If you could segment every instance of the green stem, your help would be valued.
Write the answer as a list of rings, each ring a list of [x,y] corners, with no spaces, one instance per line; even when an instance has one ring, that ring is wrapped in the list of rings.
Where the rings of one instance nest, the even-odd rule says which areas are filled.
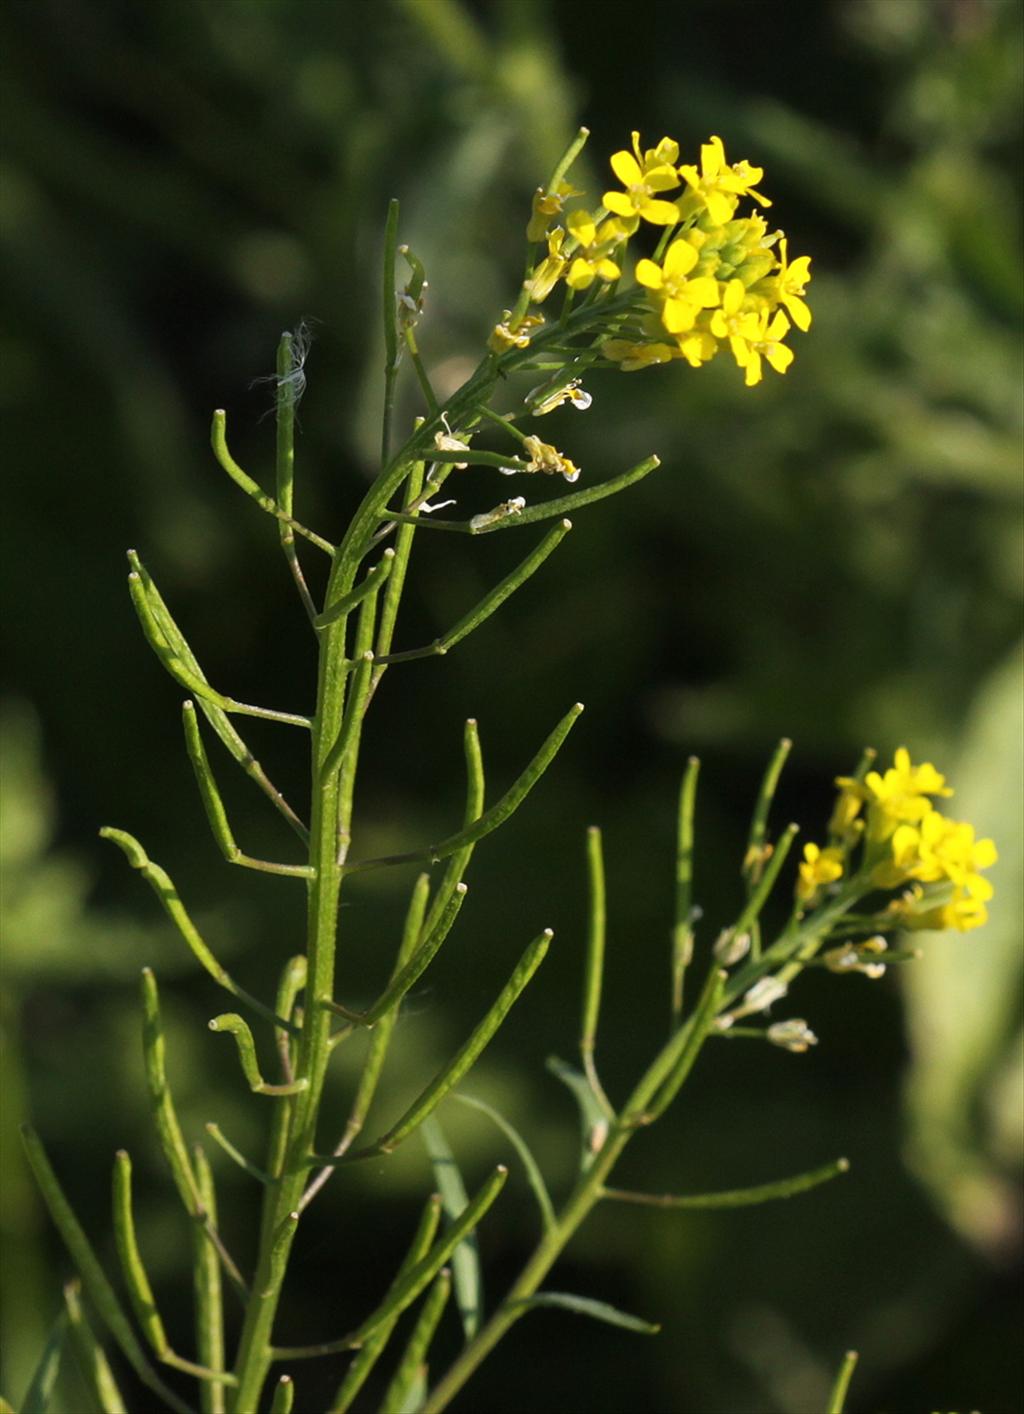
[[[709,1001],[720,996],[724,974],[712,971],[701,1001],[693,1015],[670,1039],[654,1059],[623,1108],[622,1116],[611,1124],[606,1141],[577,1180],[575,1188],[495,1313],[465,1348],[420,1408],[420,1414],[440,1414],[515,1322],[529,1309],[529,1302],[573,1235],[605,1193],[605,1182],[638,1127],[637,1117],[645,1114],[657,1092],[672,1088],[672,1097],[689,1072],[706,1035],[710,1019],[700,1013],[711,1010]],[[681,1053],[687,1063],[679,1079]]]
[[[577,1229],[600,1199],[603,1183],[635,1131],[620,1123],[612,1128],[604,1146],[591,1166],[580,1178],[552,1227],[545,1235],[497,1310],[476,1336],[464,1349],[421,1407],[420,1414],[440,1414],[511,1327],[525,1312],[524,1304],[536,1291]]]
[[[302,1198],[310,1154],[317,1152],[316,1130],[326,1070],[331,1052],[331,1014],[327,1005],[334,997],[339,902],[350,831],[362,715],[370,696],[361,693],[354,712],[348,678],[354,667],[345,650],[349,612],[344,610],[318,633],[319,656],[316,709],[310,723],[312,799],[307,862],[313,874],[307,881],[307,982],[302,1024],[293,1066],[294,1082],[306,1087],[278,1105],[288,1108],[288,1129],[280,1166],[266,1187],[259,1256],[234,1366],[238,1387],[230,1391],[230,1414],[255,1414],[272,1357],[272,1330]],[[406,483],[415,481],[417,463],[433,460],[435,434],[443,428],[440,411],[423,420],[385,466],[357,510],[334,554],[323,603],[335,607],[353,592],[362,563],[383,523],[389,520],[388,503]],[[573,708],[511,791],[474,823],[442,843],[443,856],[466,850],[510,814],[552,757],[581,709]],[[460,426],[490,397],[502,374],[533,357],[532,350],[515,350],[501,358],[489,353],[445,408],[451,426]],[[372,650],[377,595],[371,591],[362,602],[353,659],[373,663],[362,655]],[[590,314],[569,317],[557,337],[584,331]],[[382,646],[388,645],[398,593],[389,596]],[[215,438],[223,465],[228,462],[221,419],[215,422]],[[631,474],[633,480],[654,466],[653,460]],[[401,588],[401,571],[390,588]],[[610,491],[600,487],[593,499]]]

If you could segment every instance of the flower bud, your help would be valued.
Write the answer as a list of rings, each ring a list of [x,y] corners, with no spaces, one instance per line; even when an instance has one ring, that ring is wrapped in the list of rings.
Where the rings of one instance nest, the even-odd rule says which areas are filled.
[[[751,944],[751,935],[747,932],[735,934],[733,929],[725,929],[720,934],[713,947],[713,956],[726,968],[731,966],[745,957],[749,953]]]
[[[773,1024],[767,1029],[766,1036],[770,1043],[797,1054],[805,1053],[809,1047],[818,1043],[818,1039],[803,1019],[796,1018]]]

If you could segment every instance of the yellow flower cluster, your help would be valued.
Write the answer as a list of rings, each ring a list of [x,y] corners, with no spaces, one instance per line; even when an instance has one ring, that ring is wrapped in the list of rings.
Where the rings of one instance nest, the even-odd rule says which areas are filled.
[[[646,294],[644,306],[631,312],[622,328],[600,345],[603,355],[626,372],[682,358],[698,368],[727,346],[750,387],[761,381],[764,363],[784,374],[794,355],[784,341],[792,325],[805,332],[811,325],[811,312],[803,298],[811,274],[808,256],[789,260],[786,238],[781,231],[770,232],[762,215],[736,216],[741,199],[748,198],[767,208],[771,201],[755,189],[763,170],[744,161],[728,164],[721,138],[714,136],[702,146],[700,166],[679,165],[679,144],[666,136],[653,148],[642,150],[639,133],[632,133],[632,149],[614,153],[610,165],[622,188],[604,193],[600,211],[573,210],[559,226],[565,201],[581,194],[563,182],[554,193],[537,192],[528,229],[530,241],[546,241],[547,252],[528,274],[524,287],[532,304],[542,304],[561,280],[572,292],[588,290],[596,282],[609,287],[621,278],[624,247],[644,222],[663,231],[654,259],[640,258],[634,276]]]
[[[860,867],[868,887],[886,889],[911,886],[904,896],[889,905],[885,917],[905,928],[956,929],[963,932],[985,923],[993,886],[982,874],[998,860],[993,840],[976,838],[973,826],[944,816],[932,800],[953,795],[942,774],[929,762],[914,766],[906,748],[897,749],[892,766],[883,772],[869,771],[862,780],[845,777],[836,779],[840,792],[829,828],[837,843],[822,851],[807,845],[797,887],[798,898],[811,898],[820,886],[841,877],[850,851],[861,839],[865,850]]]

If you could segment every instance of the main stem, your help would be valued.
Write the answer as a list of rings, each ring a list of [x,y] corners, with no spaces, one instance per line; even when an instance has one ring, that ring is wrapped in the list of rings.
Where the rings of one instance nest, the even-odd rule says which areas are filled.
[[[324,1003],[333,999],[338,912],[345,850],[350,837],[352,800],[359,745],[358,727],[350,750],[337,769],[325,776],[324,764],[340,730],[350,665],[346,657],[347,614],[321,630],[316,710],[312,722],[312,799],[308,859],[315,872],[308,889],[307,924],[308,973],[303,1023],[294,1073],[308,1084],[297,1096],[275,1102],[286,1105],[287,1142],[279,1150],[265,1193],[258,1260],[234,1369],[238,1382],[231,1403],[231,1414],[255,1414],[272,1358],[272,1331],[297,1224],[296,1216],[307,1178],[308,1155],[316,1150],[316,1129],[329,1051],[331,1015]],[[334,557],[325,603],[332,604],[352,590],[360,566],[390,500],[419,458],[427,458],[442,424],[440,412],[423,423],[388,462],[360,505]],[[557,1242],[549,1235],[525,1271],[520,1295],[532,1292],[599,1195],[600,1181],[629,1135],[613,1133],[600,1158],[587,1173],[564,1212]],[[531,356],[529,350],[514,350],[499,359],[489,354],[449,403],[445,413],[456,428],[489,398],[500,376]],[[561,333],[575,333],[589,321],[582,313],[570,318]],[[559,332],[553,327],[536,338],[535,347]]]
[[[342,871],[338,856],[338,837],[349,828],[356,752],[325,780],[322,767],[339,729],[344,705],[347,666],[345,656],[346,619],[342,618],[322,633],[316,710],[312,738],[312,796],[309,861],[316,871],[308,890],[307,923],[308,974],[302,1030],[295,1067],[296,1078],[307,1080],[307,1088],[288,1103],[292,1105],[288,1138],[279,1172],[273,1175],[265,1196],[261,1246],[235,1368],[239,1383],[232,1404],[233,1414],[255,1414],[271,1359],[271,1335],[296,1224],[289,1215],[297,1210],[307,1176],[305,1158],[315,1147],[315,1134],[329,1050],[330,1013],[322,1003],[332,998]],[[352,583],[339,587],[333,573],[330,594],[346,593]]]

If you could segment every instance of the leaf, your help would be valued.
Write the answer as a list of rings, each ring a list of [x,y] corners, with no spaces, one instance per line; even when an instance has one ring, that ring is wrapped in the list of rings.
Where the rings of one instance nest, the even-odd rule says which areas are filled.
[[[425,1367],[421,1367],[407,1389],[398,1414],[417,1414],[424,1404],[427,1393],[427,1372]]]
[[[80,1283],[76,1279],[65,1286],[64,1295],[72,1350],[90,1399],[90,1409],[102,1414],[127,1414],[127,1408],[117,1386],[103,1348],[96,1339],[83,1312],[80,1299]]]
[[[581,1131],[580,1169],[583,1173],[589,1168],[602,1146],[608,1130],[608,1118],[586,1077],[579,1070],[553,1055],[546,1060],[546,1068],[569,1088],[577,1102],[580,1111]]]
[[[59,1371],[67,1330],[67,1315],[62,1311],[53,1323],[21,1406],[22,1414],[46,1414]]]
[[[857,1351],[848,1351],[845,1355],[829,1397],[826,1414],[843,1414],[847,1392],[859,1357]]]
[[[454,1292],[467,1342],[474,1337],[479,1327],[482,1309],[482,1277],[477,1238],[474,1230],[454,1250],[452,1262]],[[423,1122],[421,1129],[445,1213],[450,1220],[456,1219],[467,1207],[468,1197],[456,1161],[437,1118],[431,1115]]]
[[[589,1317],[639,1334],[654,1335],[660,1332],[662,1326],[650,1323],[621,1311],[605,1302],[572,1294],[553,1292],[541,1292],[514,1304],[524,1310],[546,1307],[565,1309],[575,1314]]]
[[[527,1178],[540,1210],[545,1231],[551,1230],[555,1223],[554,1209],[540,1167],[522,1136],[497,1110],[479,1099],[456,1093],[450,1097],[483,1113],[495,1124],[508,1139],[515,1149],[524,1166]]]

